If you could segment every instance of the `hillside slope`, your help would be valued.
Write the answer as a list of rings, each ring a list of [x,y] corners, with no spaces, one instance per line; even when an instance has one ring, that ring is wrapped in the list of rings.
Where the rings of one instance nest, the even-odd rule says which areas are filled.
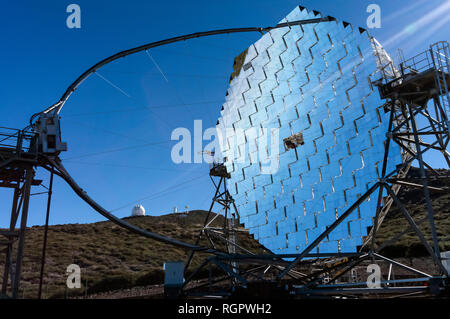
[[[84,294],[86,284],[90,293],[105,291],[118,288],[127,288],[136,285],[145,285],[161,283],[163,279],[163,262],[168,261],[186,261],[189,252],[185,250],[165,244],[130,233],[108,221],[89,224],[78,224],[56,225],[49,227],[44,286],[43,293],[44,297],[62,296],[66,294],[65,283],[67,278],[66,269],[69,264],[77,264],[81,267],[82,288],[69,291],[69,295]],[[188,216],[180,213],[161,216],[154,216],[132,217],[125,218],[128,222],[145,229],[188,242],[194,242],[202,226],[207,212],[203,211],[190,211]],[[34,299],[37,295],[44,226],[35,226],[27,229],[20,295]],[[257,252],[262,252],[262,247],[248,235],[241,235],[238,239],[241,244]],[[206,255],[198,252],[192,262],[193,266],[198,265]],[[223,217],[219,216],[211,225],[218,226],[223,222]],[[0,255],[0,269],[3,269],[4,255]],[[201,240],[200,245],[207,245],[206,240]],[[225,249],[224,245],[219,245],[218,249]]]
[[[188,251],[154,241],[128,232],[110,222],[106,221],[90,224],[75,224],[49,226],[47,258],[44,279],[44,297],[63,297],[66,293],[72,296],[111,290],[158,284],[163,282],[163,261],[186,261]],[[188,242],[194,242],[206,215],[206,211],[191,211],[187,216],[182,214],[173,214],[161,216],[129,217],[127,221],[142,228]],[[44,226],[35,226],[27,230],[20,296],[36,298],[39,280],[40,262]],[[442,250],[450,250],[450,192],[432,193],[436,223]],[[411,233],[404,236],[396,243],[385,248],[382,253],[389,257],[416,257],[425,256],[426,252],[415,235]],[[382,225],[378,234],[378,243],[385,241],[406,228],[408,224],[397,208],[393,206]],[[416,221],[425,217],[425,204],[421,190],[403,187],[399,194]],[[66,269],[69,264],[78,264],[82,271],[82,288],[67,291],[65,283],[67,277]],[[247,234],[243,234],[238,237],[239,244],[254,252],[263,252],[263,247]],[[450,188],[450,181],[436,182],[431,185]],[[199,264],[205,255],[197,254],[193,261],[194,266]],[[219,216],[212,225],[222,225],[223,217]],[[4,253],[0,253],[0,269],[3,269]],[[420,226],[426,232],[429,228],[427,222]],[[417,171],[413,169],[409,176],[417,176]],[[207,245],[206,240],[202,240],[201,245]],[[432,236],[426,235],[430,241]]]
[[[450,191],[442,192],[434,192],[430,192],[434,214],[435,223],[441,251],[446,251],[450,250]],[[427,217],[426,205],[422,189],[403,186],[398,194],[400,199],[417,224],[422,220],[426,219],[419,227],[422,231],[430,244],[432,240],[430,233],[430,229]],[[427,256],[427,252],[414,232],[410,232],[402,237],[396,242],[386,247],[381,253],[389,257],[398,257]],[[410,226],[399,209],[394,204],[391,208],[377,235],[377,243],[381,243],[393,237]],[[433,181],[431,178],[430,186],[446,189],[450,189],[450,178]],[[408,177],[419,177],[419,169],[412,167],[408,173]],[[450,177],[450,170],[438,170],[440,174]]]

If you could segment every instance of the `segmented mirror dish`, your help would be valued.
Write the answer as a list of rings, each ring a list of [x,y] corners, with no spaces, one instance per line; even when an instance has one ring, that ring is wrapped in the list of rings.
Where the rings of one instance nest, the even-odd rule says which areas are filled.
[[[389,58],[385,51],[365,30],[341,21],[333,21],[276,29],[265,34],[245,52],[230,83],[217,127],[223,138],[221,150],[225,165],[231,177],[227,181],[228,188],[235,201],[242,222],[260,243],[275,253],[299,253],[341,215],[376,182],[381,173],[389,114],[385,112],[377,88],[371,83],[382,77],[380,68]],[[376,211],[376,195],[372,195],[325,239],[318,246],[318,252],[355,252],[373,221]],[[320,13],[297,6],[282,22],[323,17]],[[400,147],[391,142],[388,172],[402,162]]]

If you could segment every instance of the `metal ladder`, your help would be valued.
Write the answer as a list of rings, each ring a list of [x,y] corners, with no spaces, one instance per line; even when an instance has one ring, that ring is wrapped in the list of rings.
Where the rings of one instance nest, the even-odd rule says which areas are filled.
[[[449,43],[446,41],[440,41],[430,46],[430,51],[433,62],[436,75],[436,81],[439,91],[441,105],[444,112],[446,125],[450,135],[450,124],[449,120],[450,114],[450,96],[449,92],[448,87],[450,83],[447,82],[446,74],[450,74]]]

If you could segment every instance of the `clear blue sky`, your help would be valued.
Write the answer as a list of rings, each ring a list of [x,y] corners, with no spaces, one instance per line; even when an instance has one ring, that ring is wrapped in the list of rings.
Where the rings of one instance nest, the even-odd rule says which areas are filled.
[[[128,216],[133,205],[140,202],[152,216],[167,213],[177,206],[181,211],[186,204],[193,209],[207,209],[213,192],[208,175],[208,168],[206,164],[175,165],[170,160],[170,132],[177,127],[192,127],[194,119],[203,119],[204,128],[215,125],[227,87],[234,57],[259,38],[258,34],[240,34],[206,38],[155,49],[149,52],[166,76],[167,82],[145,52],[126,58],[99,70],[100,75],[127,93],[123,94],[95,74],[84,82],[66,104],[61,114],[63,139],[68,142],[69,151],[61,155],[67,168],[83,188],[93,197],[120,217]],[[364,27],[368,14],[365,9],[372,2],[381,6],[382,28],[369,30],[395,59],[399,46],[403,49],[405,57],[417,54],[436,41],[449,40],[450,18],[449,1],[437,0],[398,1],[332,0],[298,1],[289,0],[227,1],[80,1],[43,1],[9,1],[2,4],[0,18],[2,49],[0,53],[0,66],[1,126],[23,128],[28,122],[30,115],[56,102],[69,84],[90,66],[113,53],[146,43],[182,34],[219,28],[275,25],[298,4]],[[50,224],[95,222],[103,219],[84,203],[60,180],[56,179]],[[45,196],[33,196],[30,210],[29,225],[44,224]],[[81,29],[68,29],[65,23],[67,15],[66,8],[71,2],[81,6]],[[0,189],[1,212],[0,228],[8,225],[11,196],[10,190]],[[48,185],[48,173],[39,170],[38,175]],[[154,141],[161,144],[143,146]],[[444,166],[436,158],[435,165]],[[146,106],[153,107],[150,113]]]

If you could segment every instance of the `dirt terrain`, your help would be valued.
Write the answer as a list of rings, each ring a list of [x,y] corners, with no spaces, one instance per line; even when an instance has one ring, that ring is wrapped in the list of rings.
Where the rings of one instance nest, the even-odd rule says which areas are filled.
[[[163,261],[186,261],[188,251],[134,235],[108,221],[90,224],[78,224],[56,225],[49,227],[47,258],[43,294],[43,298],[59,298],[72,297],[129,298],[161,295],[163,278]],[[194,242],[206,215],[206,211],[191,211],[187,215],[182,213],[159,216],[150,216],[126,218],[131,223],[145,229],[188,242]],[[43,234],[44,226],[34,226],[27,230],[20,297],[33,298],[37,297]],[[425,271],[432,271],[434,266],[425,257],[426,251],[414,234],[410,233],[402,237],[399,241],[386,247],[382,252],[387,257],[394,258]],[[438,235],[442,251],[450,250],[450,192],[433,192],[432,197]],[[399,195],[416,222],[426,217],[425,204],[421,190],[414,188],[402,187]],[[376,242],[380,244],[406,228],[408,224],[397,208],[392,207],[381,227]],[[71,264],[77,264],[81,267],[82,285],[80,289],[66,290],[66,267]],[[244,233],[238,237],[239,243],[251,251],[261,253],[265,251],[252,237]],[[450,188],[450,180],[433,182],[432,186]],[[426,234],[427,239],[431,241],[428,222],[419,225]],[[193,261],[192,266],[198,265],[206,255],[197,254]],[[4,253],[0,253],[0,269],[3,269]],[[213,224],[218,226],[224,222],[221,216]],[[417,176],[417,170],[412,169],[409,176]],[[207,245],[206,239],[199,244]]]

